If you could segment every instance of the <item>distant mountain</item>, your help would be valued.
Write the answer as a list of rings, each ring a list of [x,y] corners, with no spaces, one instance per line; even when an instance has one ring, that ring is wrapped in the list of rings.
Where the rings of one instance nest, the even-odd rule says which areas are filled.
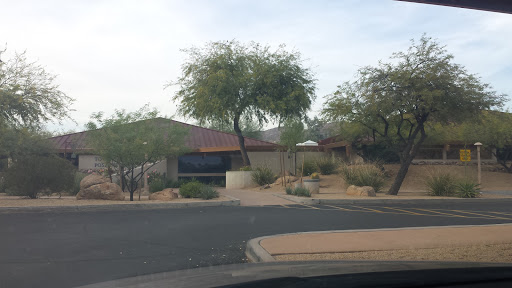
[[[278,143],[280,139],[280,136],[282,127],[280,128],[277,127],[262,131],[261,130],[260,138],[261,140],[274,143]],[[335,123],[326,123],[320,130],[320,131],[322,135],[322,139],[305,139],[308,140],[318,141],[335,135],[333,131],[335,127]],[[307,128],[306,130],[306,136],[307,134]]]

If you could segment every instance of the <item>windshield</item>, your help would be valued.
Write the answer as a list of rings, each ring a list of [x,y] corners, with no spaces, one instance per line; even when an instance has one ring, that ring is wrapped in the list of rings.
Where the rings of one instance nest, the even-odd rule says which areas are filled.
[[[37,1],[3,2],[0,24],[0,208],[0,287],[73,287],[163,272],[185,275],[251,263],[312,263],[358,261],[409,261],[436,262],[439,268],[454,262],[465,265],[512,263],[512,143],[511,84],[512,19],[510,6],[491,1],[472,7],[425,1]],[[256,273],[254,281],[275,274]],[[331,271],[315,264],[318,273]],[[388,264],[374,264],[384,270]]]

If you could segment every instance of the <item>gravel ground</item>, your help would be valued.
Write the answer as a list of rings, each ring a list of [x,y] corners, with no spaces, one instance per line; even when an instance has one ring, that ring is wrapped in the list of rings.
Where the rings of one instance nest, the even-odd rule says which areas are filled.
[[[418,261],[445,261],[478,262],[491,262],[512,263],[512,243],[506,244],[479,245],[463,247],[451,247],[420,249],[412,249],[381,251],[352,252],[340,253],[304,254],[296,254],[278,255],[272,256],[279,261],[293,261],[316,260],[393,260],[399,261],[403,260]]]

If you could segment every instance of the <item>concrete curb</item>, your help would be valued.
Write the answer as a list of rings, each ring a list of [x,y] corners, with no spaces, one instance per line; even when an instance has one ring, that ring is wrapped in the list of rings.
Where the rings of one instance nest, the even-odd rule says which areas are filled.
[[[507,202],[512,204],[512,198],[473,198],[469,199],[467,198],[445,199],[332,199],[310,198],[299,197],[290,195],[274,194],[273,195],[296,203],[309,205],[320,204],[328,204],[332,205],[337,204],[357,204],[361,205],[366,204],[447,204],[454,203],[452,204],[469,203],[500,203]]]
[[[238,199],[228,195],[222,195],[231,200],[215,201],[208,201],[165,203],[154,203],[120,204],[92,205],[57,206],[38,206],[16,207],[0,207],[0,214],[5,213],[34,212],[70,212],[93,211],[125,211],[134,210],[157,209],[178,208],[201,207],[228,206],[240,206],[240,199]]]
[[[277,260],[266,250],[259,244],[263,239],[294,235],[311,234],[336,233],[368,232],[385,231],[414,230],[427,229],[452,228],[482,227],[497,226],[508,226],[512,225],[511,223],[505,223],[503,224],[474,225],[462,225],[440,226],[409,227],[395,228],[362,229],[341,230],[321,231],[300,232],[292,233],[279,234],[260,237],[252,239],[248,241],[245,253],[249,260],[256,263],[261,262],[273,262]]]

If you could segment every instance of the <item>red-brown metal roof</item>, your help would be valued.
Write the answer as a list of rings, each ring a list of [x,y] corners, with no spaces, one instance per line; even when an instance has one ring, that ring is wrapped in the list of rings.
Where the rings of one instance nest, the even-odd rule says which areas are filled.
[[[156,118],[155,121],[169,121],[173,125],[180,125],[189,129],[189,131],[185,144],[194,151],[206,152],[225,151],[235,151],[240,150],[237,135],[197,126],[172,120],[161,118]],[[57,149],[61,152],[67,153],[76,152],[87,152],[92,150],[87,144],[87,137],[88,131],[81,132],[63,135],[50,138],[48,139],[54,142]],[[263,141],[248,137],[244,137],[247,150],[273,150],[278,149],[282,146],[274,143]]]

